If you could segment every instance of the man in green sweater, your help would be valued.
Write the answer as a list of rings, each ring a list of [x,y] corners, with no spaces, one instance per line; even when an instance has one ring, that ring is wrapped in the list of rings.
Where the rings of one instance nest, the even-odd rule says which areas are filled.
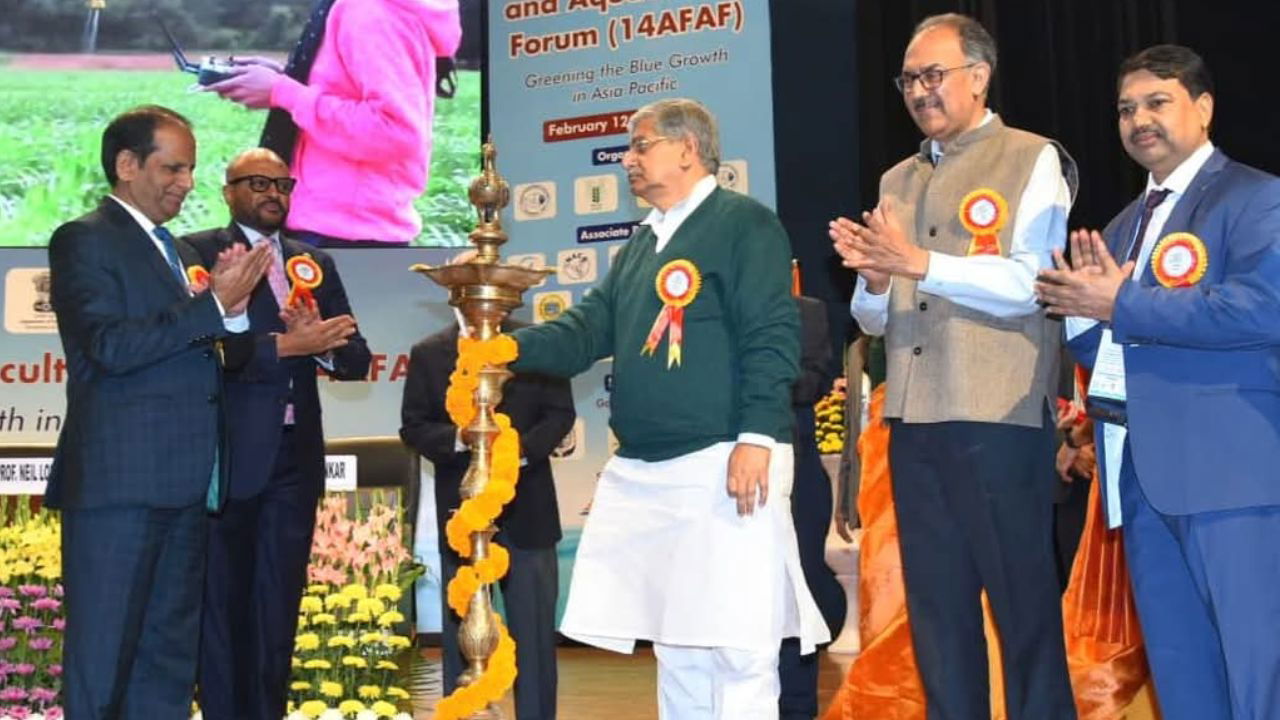
[[[571,376],[613,356],[612,426],[620,445],[602,472],[579,547],[561,633],[606,649],[630,653],[637,638],[653,641],[657,660],[661,718],[773,719],[778,715],[777,649],[783,637],[799,637],[805,654],[830,637],[801,574],[789,504],[792,469],[790,390],[798,372],[799,326],[790,292],[788,239],[774,212],[750,198],[716,187],[720,153],[716,121],[703,105],[688,99],[666,99],[643,107],[632,116],[630,148],[622,162],[634,193],[654,206],[599,285],[556,321],[516,331],[520,354],[514,369]]]

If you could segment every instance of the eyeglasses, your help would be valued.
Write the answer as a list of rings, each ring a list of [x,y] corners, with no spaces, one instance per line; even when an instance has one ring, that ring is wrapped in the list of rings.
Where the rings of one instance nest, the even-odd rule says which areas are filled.
[[[290,177],[279,177],[273,178],[261,175],[248,175],[226,181],[228,185],[233,185],[247,181],[251,190],[255,192],[266,192],[273,183],[279,192],[286,195],[290,194],[296,185],[297,179]]]
[[[652,138],[637,138],[632,140],[629,145],[629,151],[637,155],[644,155],[653,146],[663,141],[671,140],[666,136],[656,136]]]
[[[909,72],[905,71],[891,80],[899,92],[905,94],[918,80],[926,91],[936,90],[943,82],[946,74],[953,71],[972,67],[978,63],[972,62],[967,64],[950,68],[930,67],[918,73]]]

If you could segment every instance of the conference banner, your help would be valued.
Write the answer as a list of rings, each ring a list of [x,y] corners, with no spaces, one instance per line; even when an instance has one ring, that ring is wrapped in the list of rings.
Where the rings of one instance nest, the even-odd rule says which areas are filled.
[[[557,273],[529,293],[520,316],[538,323],[553,318],[578,301],[607,273],[615,255],[650,209],[631,195],[621,160],[629,145],[628,120],[637,108],[661,98],[688,97],[706,104],[719,120],[722,146],[721,185],[751,195],[772,208],[776,205],[768,0],[707,1],[682,0],[508,0],[489,4],[488,110],[499,170],[511,185],[511,204],[502,218],[512,238],[503,251],[513,262],[555,268]],[[616,443],[608,428],[610,363],[607,359],[574,380],[578,419],[574,434],[562,448],[566,457],[554,466],[564,534],[560,547],[561,608],[565,602],[572,561],[598,475]]]

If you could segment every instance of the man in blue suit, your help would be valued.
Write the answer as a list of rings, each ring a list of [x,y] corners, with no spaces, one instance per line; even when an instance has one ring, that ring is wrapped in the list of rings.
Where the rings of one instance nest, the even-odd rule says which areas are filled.
[[[1146,192],[1112,221],[1102,233],[1079,231],[1071,235],[1072,262],[1056,257],[1058,269],[1042,273],[1037,290],[1050,312],[1066,315],[1068,340],[1079,361],[1093,369],[1088,408],[1096,419],[1110,520],[1122,523],[1133,586],[1161,708],[1166,719],[1276,718],[1280,695],[1280,480],[1280,219],[1280,179],[1231,160],[1213,146],[1208,135],[1214,104],[1212,82],[1202,60],[1189,49],[1169,45],[1152,47],[1123,62],[1119,75],[1119,131],[1126,151],[1150,172]]]
[[[64,653],[63,699],[66,717],[89,720],[184,717],[189,713],[195,675],[206,536],[205,512],[219,507],[225,495],[225,477],[219,472],[221,392],[216,341],[245,326],[244,305],[270,259],[263,251],[222,253],[206,289],[192,290],[183,267],[195,260],[190,248],[176,241],[162,225],[177,215],[192,184],[196,144],[187,120],[171,110],[145,105],[116,117],[103,132],[100,159],[112,192],[97,209],[56,229],[49,244],[53,303],[68,367],[66,420],[59,437],[46,497],[48,506],[62,510],[62,556],[67,620]]]
[[[229,226],[187,236],[207,265],[228,248],[268,247],[271,260],[266,276],[255,286],[247,306],[252,332],[227,342],[225,378],[228,434],[231,453],[229,499],[223,513],[211,520],[200,658],[200,705],[207,720],[278,720],[283,717],[299,604],[305,584],[317,504],[324,483],[324,441],[317,385],[317,364],[336,380],[363,380],[372,356],[358,331],[341,280],[330,256],[281,234],[294,182],[286,165],[273,151],[258,148],[243,152],[228,165],[223,193],[233,219]],[[291,285],[304,271],[286,272],[287,262],[308,255],[320,275],[313,302],[288,303]]]

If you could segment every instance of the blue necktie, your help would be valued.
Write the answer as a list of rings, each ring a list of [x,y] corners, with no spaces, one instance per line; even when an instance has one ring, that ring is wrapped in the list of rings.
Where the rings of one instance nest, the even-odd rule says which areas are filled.
[[[177,253],[173,235],[167,229],[162,226],[156,226],[152,232],[161,242],[163,248],[167,263],[175,274],[179,284],[185,289],[187,286],[186,276]]]

